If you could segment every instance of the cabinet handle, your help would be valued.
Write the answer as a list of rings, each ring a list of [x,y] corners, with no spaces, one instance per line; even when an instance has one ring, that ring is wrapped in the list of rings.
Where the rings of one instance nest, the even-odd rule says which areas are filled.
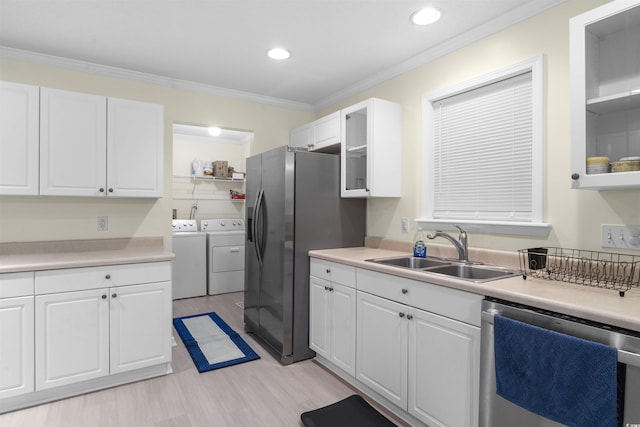
[[[105,190],[104,188],[99,188],[99,192],[103,193]]]
[[[108,296],[104,294],[100,297],[103,299],[106,299],[107,297]]]
[[[408,314],[407,317],[408,320],[410,320],[414,317],[410,314]]]
[[[111,277],[110,273],[109,275],[108,273],[106,276],[105,274],[105,279],[110,279]]]
[[[401,317],[401,318],[405,317],[405,313],[401,312],[399,313],[399,317]]]
[[[113,193],[114,189],[113,191],[113,188],[109,188],[108,191],[108,192]]]
[[[114,292],[111,296],[113,297],[111,298],[116,298],[117,296],[116,292],[115,294]]]
[[[408,289],[404,288],[403,288],[401,292],[403,293],[401,294],[406,294],[408,293]]]
[[[573,173],[571,176],[572,180],[578,180],[580,177],[581,176],[577,173]]]

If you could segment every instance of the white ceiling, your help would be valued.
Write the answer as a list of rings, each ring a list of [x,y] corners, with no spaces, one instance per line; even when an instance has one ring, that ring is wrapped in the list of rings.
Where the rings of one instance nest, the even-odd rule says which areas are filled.
[[[318,109],[365,89],[471,42],[536,14],[566,0],[54,0],[0,0],[0,55],[60,63],[60,59],[31,54],[36,53],[76,60],[65,65],[87,68],[86,62],[95,65],[92,69],[124,75],[122,70],[134,71],[136,78],[150,78],[172,85],[188,85],[205,90],[224,91],[229,95],[288,105],[304,109]],[[417,27],[409,22],[410,13],[426,5],[436,6],[444,13],[442,19],[429,27]],[[293,53],[288,61],[275,61],[266,57],[266,50],[274,46],[285,47]]]

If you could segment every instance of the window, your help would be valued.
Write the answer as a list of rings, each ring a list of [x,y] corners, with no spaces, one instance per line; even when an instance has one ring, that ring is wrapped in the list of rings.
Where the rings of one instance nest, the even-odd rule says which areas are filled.
[[[425,95],[423,99],[423,163],[425,180],[423,190],[423,218],[417,221],[425,228],[444,228],[456,224],[473,231],[531,235],[548,234],[549,226],[543,223],[543,147],[542,56],[448,89]]]

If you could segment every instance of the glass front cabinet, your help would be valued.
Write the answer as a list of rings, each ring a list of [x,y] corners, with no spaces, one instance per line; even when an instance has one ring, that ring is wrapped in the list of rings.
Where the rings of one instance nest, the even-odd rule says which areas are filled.
[[[401,197],[400,181],[401,177],[401,105],[376,98],[372,98],[341,110],[342,132],[341,157],[341,197]]]
[[[640,188],[640,0],[617,0],[570,19],[571,119],[571,179],[573,188],[599,190]]]

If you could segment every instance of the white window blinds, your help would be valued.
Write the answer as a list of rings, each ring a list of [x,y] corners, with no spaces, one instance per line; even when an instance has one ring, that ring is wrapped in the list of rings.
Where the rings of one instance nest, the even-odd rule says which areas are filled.
[[[531,71],[442,99],[433,102],[434,121],[433,150],[433,219],[524,222],[530,222],[534,219],[533,184],[533,115],[532,74]]]

